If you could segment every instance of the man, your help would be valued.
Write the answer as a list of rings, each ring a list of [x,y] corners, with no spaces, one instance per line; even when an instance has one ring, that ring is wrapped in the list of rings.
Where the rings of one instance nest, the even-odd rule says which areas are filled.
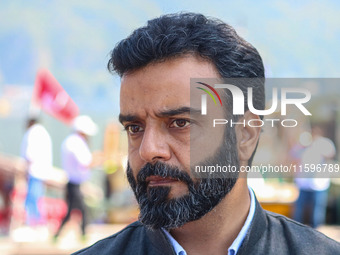
[[[80,210],[82,217],[81,232],[82,230],[82,239],[86,238],[86,229],[87,221],[86,208],[80,188],[80,185],[89,178],[92,159],[92,155],[88,146],[88,137],[97,134],[97,126],[89,116],[83,115],[75,118],[73,125],[73,133],[68,136],[64,141],[62,145],[62,167],[66,172],[68,177],[67,190],[66,189],[68,210],[57,232],[54,237],[56,241],[65,223],[70,219],[71,213],[74,209]]]
[[[309,220],[308,223],[314,228],[324,224],[326,219],[326,215],[328,192],[330,185],[330,178],[326,178],[323,174],[317,173],[313,173],[315,178],[300,178],[296,178],[296,183],[299,189],[299,196],[295,204],[294,220],[302,223],[306,223],[304,216],[306,208],[310,210]],[[303,152],[301,158],[301,166],[309,165],[313,165],[315,166],[324,164],[335,156],[336,150],[334,143],[328,138],[324,137],[323,130],[318,126],[314,126],[311,131],[312,139],[311,143]],[[303,177],[304,173],[302,173],[302,177]]]
[[[127,176],[140,207],[139,221],[128,226],[120,232],[74,254],[175,254],[179,255],[222,254],[304,254],[312,252],[316,254],[339,254],[340,245],[312,229],[279,215],[264,211],[247,185],[246,178],[239,173],[211,178],[201,178],[194,175],[191,167],[195,164],[202,165],[213,164],[230,165],[238,167],[250,165],[259,139],[260,128],[238,125],[232,128],[219,128],[213,133],[206,123],[207,119],[199,115],[199,107],[196,101],[190,97],[190,78],[264,78],[264,70],[262,60],[255,48],[238,36],[232,28],[221,21],[207,18],[201,14],[184,13],[163,16],[149,21],[147,25],[134,31],[129,37],[119,43],[113,51],[108,65],[109,70],[117,72],[121,76],[120,119],[128,134],[128,159]],[[256,86],[254,93],[254,108],[264,110],[264,92],[263,83],[256,82],[246,86]],[[215,116],[231,116],[232,104],[227,95],[223,95],[221,104],[226,104],[225,108],[219,107]],[[244,116],[232,116],[235,121],[254,119],[261,119],[246,109]],[[237,85],[245,92],[245,84],[241,82]],[[200,156],[193,158],[191,149]]]
[[[21,146],[21,155],[27,161],[28,182],[27,197],[26,195],[25,207],[27,214],[27,224],[33,226],[42,224],[44,220],[39,209],[39,201],[44,193],[44,181],[52,169],[52,143],[51,138],[44,126],[39,123],[37,117],[30,117],[27,122],[27,130],[24,135]]]

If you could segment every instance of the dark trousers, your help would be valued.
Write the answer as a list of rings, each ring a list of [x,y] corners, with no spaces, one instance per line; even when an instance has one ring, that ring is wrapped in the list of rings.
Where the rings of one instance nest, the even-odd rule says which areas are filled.
[[[68,209],[67,213],[62,222],[56,234],[56,236],[58,236],[66,222],[70,219],[70,216],[73,209],[79,209],[82,215],[82,219],[81,230],[83,235],[85,235],[85,228],[87,224],[86,217],[86,207],[84,201],[83,196],[80,190],[80,185],[78,184],[74,184],[69,182],[67,185],[67,190],[66,197],[68,208]]]

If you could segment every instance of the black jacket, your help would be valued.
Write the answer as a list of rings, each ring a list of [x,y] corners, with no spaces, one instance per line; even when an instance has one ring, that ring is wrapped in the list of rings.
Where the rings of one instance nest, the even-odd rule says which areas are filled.
[[[309,227],[294,221],[284,216],[263,210],[256,199],[256,205],[255,214],[249,230],[237,254],[238,255],[264,254],[285,255],[291,255],[295,254],[300,255],[305,254],[312,255],[340,255],[340,243],[337,242],[327,237],[321,233]],[[81,255],[141,255],[176,255],[171,244],[162,230],[151,231],[138,221],[131,224],[119,232],[98,242],[91,246],[75,253]]]

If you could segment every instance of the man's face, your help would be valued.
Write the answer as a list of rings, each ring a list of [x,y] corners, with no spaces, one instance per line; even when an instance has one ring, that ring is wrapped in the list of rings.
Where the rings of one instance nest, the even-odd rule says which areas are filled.
[[[218,73],[212,64],[192,56],[187,56],[149,65],[143,68],[123,76],[122,80],[120,104],[121,110],[120,119],[128,133],[128,150],[129,164],[127,172],[129,182],[133,189],[141,208],[140,220],[145,224],[153,228],[163,227],[168,228],[178,227],[189,221],[197,220],[216,206],[231,189],[235,183],[236,179],[227,178],[223,179],[194,179],[191,173],[190,160],[190,141],[194,141],[199,145],[209,144],[206,139],[215,139],[223,137],[225,132],[221,129],[209,136],[204,135],[208,129],[199,114],[200,108],[194,103],[190,105],[190,78],[206,78],[217,77]],[[226,156],[231,147],[236,146],[236,137],[229,137],[227,133],[224,139],[228,140],[229,146],[219,140],[215,147],[202,150],[206,156],[200,158],[211,163],[238,164],[236,147],[232,153],[233,162],[227,161]],[[221,107],[219,114],[224,114]]]

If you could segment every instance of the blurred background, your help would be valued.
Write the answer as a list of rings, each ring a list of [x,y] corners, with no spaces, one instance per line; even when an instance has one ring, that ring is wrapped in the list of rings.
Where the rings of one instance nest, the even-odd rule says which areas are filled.
[[[245,0],[231,2],[215,0],[205,1],[175,1],[146,0],[110,1],[106,0],[90,1],[0,1],[0,195],[0,254],[68,254],[118,230],[136,219],[138,210],[125,179],[125,170],[127,148],[125,135],[117,120],[119,112],[119,90],[120,80],[118,76],[109,74],[106,68],[110,52],[119,41],[127,36],[135,29],[146,24],[147,20],[163,14],[182,11],[198,12],[221,19],[235,28],[238,33],[257,48],[265,64],[266,76],[270,78],[329,78],[326,80],[305,80],[301,86],[312,90],[313,100],[309,105],[314,117],[307,119],[299,119],[302,124],[298,129],[286,130],[276,127],[263,132],[255,163],[289,164],[303,161],[303,154],[313,144],[312,129],[316,126],[321,129],[322,137],[329,139],[335,151],[324,160],[338,165],[339,123],[339,91],[336,78],[340,77],[340,19],[339,15],[340,3],[336,1],[256,1]],[[62,232],[57,243],[51,240],[66,212],[65,192],[66,176],[61,164],[61,144],[72,128],[69,124],[44,111],[40,115],[40,120],[52,139],[53,159],[53,174],[46,183],[46,191],[42,194],[40,209],[47,224],[32,227],[26,223],[24,206],[27,187],[26,167],[20,151],[28,116],[32,108],[32,98],[37,72],[42,69],[48,69],[75,104],[80,114],[85,114],[91,117],[98,127],[98,134],[90,138],[90,148],[99,163],[92,169],[90,178],[82,187],[89,214],[89,223],[86,241],[79,238],[79,213],[74,213]],[[250,182],[265,208],[293,217],[295,205],[301,188],[292,175],[272,178],[253,178]],[[318,228],[333,238],[340,240],[340,185],[338,179],[332,178],[327,188],[326,219]],[[307,219],[312,209],[305,213]]]

